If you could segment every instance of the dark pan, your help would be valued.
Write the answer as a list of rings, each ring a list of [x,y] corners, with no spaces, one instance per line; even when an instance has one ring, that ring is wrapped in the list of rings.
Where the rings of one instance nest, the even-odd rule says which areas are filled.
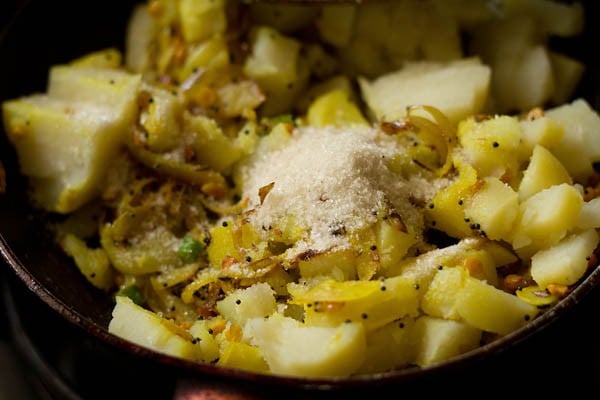
[[[180,399],[214,395],[218,398],[272,398],[264,393],[280,396],[316,398],[336,394],[347,398],[368,396],[376,389],[389,389],[399,394],[436,392],[441,387],[463,387],[478,384],[504,386],[507,374],[536,386],[533,377],[517,378],[513,375],[546,370],[548,360],[530,360],[526,357],[539,357],[527,349],[545,350],[534,344],[541,341],[544,333],[568,319],[593,294],[598,298],[600,269],[593,270],[582,284],[551,310],[525,327],[497,341],[443,364],[425,369],[411,369],[364,378],[336,379],[309,379],[266,376],[193,363],[159,354],[122,340],[108,333],[107,328],[113,305],[112,297],[93,288],[56,246],[44,228],[44,215],[30,207],[27,196],[27,183],[19,173],[15,155],[3,132],[0,136],[0,160],[6,169],[6,193],[0,195],[0,252],[10,273],[18,278],[12,284],[21,283],[48,307],[67,321],[126,357],[134,357],[159,366],[183,378],[175,393]],[[134,1],[114,0],[99,2],[63,1],[25,1],[4,3],[7,10],[3,15],[7,22],[0,38],[0,101],[35,92],[44,91],[48,66],[67,61],[89,51],[111,46],[123,47],[124,31]],[[600,109],[599,68],[594,48],[597,31],[598,2],[588,1],[586,5],[586,31],[581,39],[552,43],[563,52],[586,62],[587,72],[579,92],[596,110]],[[537,367],[519,366],[520,362],[541,363]],[[14,11],[14,17],[8,21],[7,13]]]

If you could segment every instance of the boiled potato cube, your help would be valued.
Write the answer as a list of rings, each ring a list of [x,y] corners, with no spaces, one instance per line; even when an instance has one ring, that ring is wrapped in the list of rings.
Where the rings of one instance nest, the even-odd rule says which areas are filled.
[[[47,210],[64,213],[73,211],[99,194],[104,176],[111,160],[124,140],[131,121],[124,118],[120,109],[112,110],[86,103],[60,100],[44,95],[33,95],[3,103],[3,117],[8,137],[16,148],[22,173],[31,178],[34,201]]]
[[[471,235],[473,233],[469,223],[465,219],[463,202],[471,193],[471,188],[477,183],[477,172],[470,164],[459,160],[455,160],[459,173],[458,178],[448,186],[437,192],[430,204],[425,210],[426,216],[436,228],[456,238],[463,238]]]
[[[482,333],[482,330],[459,321],[448,320],[427,316],[423,316],[416,320],[414,329],[416,334],[420,339],[417,346],[415,361],[416,364],[422,367],[446,361],[454,357],[479,347]]]
[[[339,127],[350,125],[369,125],[356,104],[349,98],[349,94],[341,89],[336,89],[320,96],[312,102],[307,111],[307,123],[312,126],[321,127],[330,125]]]
[[[244,338],[257,347],[269,366],[271,372],[275,374],[288,375],[296,375],[308,377],[328,377],[349,375],[357,370],[364,361],[366,354],[366,338],[364,329],[361,323],[342,323],[336,326],[326,327],[307,326],[296,320],[276,313],[268,318],[257,318],[249,320],[244,329]]]
[[[571,285],[575,283],[582,278],[587,270],[590,257],[596,248],[600,240],[596,229],[589,229],[567,237],[555,245],[537,252],[531,259],[531,276],[541,287],[545,287],[550,284]]]
[[[528,166],[523,173],[523,177],[519,186],[518,192],[519,200],[523,201],[535,194],[554,185],[559,185],[563,183],[572,184],[572,179],[568,172],[561,162],[547,149],[540,145],[536,145],[534,149]]]
[[[251,54],[246,60],[243,69],[246,75],[257,82],[267,95],[267,99],[261,107],[261,111],[266,115],[270,116],[288,112],[301,90],[305,87],[308,76],[300,58],[300,43],[295,39],[283,35],[273,28],[266,26],[259,26],[251,32]]]
[[[478,58],[468,58],[446,63],[424,62],[415,62],[411,65],[395,72],[389,73],[370,81],[363,79],[359,80],[360,86],[364,99],[373,115],[379,120],[391,121],[404,117],[408,106],[427,105],[435,107],[442,111],[455,124],[462,119],[481,111],[488,95],[491,75],[491,69],[486,65],[482,64]]]
[[[191,342],[192,337],[187,338],[180,335],[178,330],[171,329],[171,324],[154,313],[143,308],[135,304],[132,300],[127,297],[121,296],[116,296],[116,305],[113,310],[112,317],[108,328],[109,332],[115,335],[144,347],[176,357],[183,358],[195,361],[202,358],[201,347]]]
[[[219,342],[211,332],[211,320],[196,320],[188,330],[196,342],[196,346],[199,346],[201,350],[201,360],[208,363],[219,359]]]
[[[357,373],[369,373],[386,372],[396,368],[402,368],[414,362],[416,348],[415,343],[417,341],[414,336],[414,322],[413,318],[407,317],[390,323],[374,331],[367,334],[367,341],[366,358]]]
[[[460,122],[457,133],[462,148],[461,152],[466,159],[477,171],[479,177],[491,176],[499,178],[512,185],[519,178],[520,163],[518,152],[522,135],[521,128],[517,118],[509,115],[500,115],[478,122],[475,118],[468,118]]]
[[[149,96],[147,109],[140,113],[140,123],[147,134],[146,141],[149,150],[156,152],[165,152],[173,149],[180,143],[182,126],[181,125],[180,116],[183,110],[183,107],[177,96],[173,95],[170,91],[154,86],[148,85],[142,85],[142,91]]]
[[[457,297],[455,307],[462,320],[473,327],[489,332],[497,333],[502,335],[507,334],[519,328],[535,317],[539,311],[536,307],[525,302],[517,297],[473,277],[467,277]]]
[[[50,97],[75,102],[90,104],[112,110],[115,118],[127,121],[133,121],[137,108],[137,98],[141,83],[141,76],[137,74],[132,74],[120,69],[96,67],[80,67],[69,65],[57,65],[50,68],[47,93]]]
[[[506,240],[513,228],[513,224],[517,216],[519,204],[518,194],[508,185],[497,178],[493,177],[487,177],[482,179],[483,183],[466,203],[464,210],[464,215],[474,224],[479,224],[479,229],[489,238],[493,240]]]
[[[518,221],[515,230],[512,235],[512,243],[513,247],[521,257],[529,257],[537,251],[555,244],[567,235],[569,230],[576,226],[583,202],[582,194],[574,186],[564,183],[538,192],[520,204]]]
[[[519,122],[522,129],[522,143],[521,145],[522,159],[527,161],[531,156],[536,145],[540,145],[549,149],[558,145],[562,139],[565,131],[562,125],[552,119],[545,116],[542,116],[534,119],[520,120]]]
[[[269,372],[269,366],[261,355],[258,348],[245,343],[232,341],[226,343],[218,359],[217,366],[226,367],[258,372]]]
[[[489,253],[483,248],[479,249],[470,249],[465,252],[462,259],[458,265],[466,269],[472,277],[485,281],[489,284],[496,287],[498,286],[498,278],[497,265],[493,255]]]
[[[458,267],[444,267],[435,274],[435,275],[423,297],[421,307],[426,314],[435,317],[456,320],[461,319],[457,311],[455,305],[458,294],[463,285],[466,278],[469,274],[464,268]]]
[[[273,289],[265,282],[255,284],[247,288],[238,289],[229,294],[222,300],[218,301],[216,307],[219,312],[225,319],[241,326],[244,326],[247,320],[257,317],[265,317],[273,314],[276,310],[276,303]]]
[[[546,111],[545,115],[562,125],[565,131],[561,141],[555,146],[549,147],[553,153],[563,164],[576,181],[585,184],[587,179],[592,175],[593,171],[592,163],[600,160],[600,117],[596,111],[583,99],[577,99],[570,103],[556,107]]]
[[[578,220],[577,227],[581,229],[600,228],[600,198],[597,197],[589,201],[583,203],[579,216]]]
[[[397,319],[410,315],[416,315],[421,294],[420,285],[411,279],[400,276],[385,279],[381,281],[348,281],[340,282],[328,280],[320,283],[306,292],[293,298],[291,302],[305,305],[305,324],[315,326],[336,326],[347,321],[360,322],[370,331]]]
[[[216,34],[224,33],[227,26],[227,20],[225,12],[225,0],[181,0],[178,2],[179,8],[179,14],[183,36],[188,43],[193,43],[202,41]]]
[[[399,263],[407,253],[410,247],[417,242],[416,238],[404,228],[393,222],[391,218],[378,220],[376,227],[376,231],[377,249],[381,268],[388,269]]]

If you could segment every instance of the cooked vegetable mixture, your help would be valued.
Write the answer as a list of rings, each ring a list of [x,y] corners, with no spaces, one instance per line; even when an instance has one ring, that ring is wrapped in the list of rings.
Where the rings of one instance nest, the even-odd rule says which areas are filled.
[[[241,2],[222,0],[151,0],[132,9],[124,48],[91,49],[89,53],[50,68],[47,90],[3,103],[4,127],[18,155],[22,174],[29,179],[33,205],[62,218],[50,226],[63,250],[91,283],[90,290],[104,290],[116,299],[109,332],[157,351],[199,362],[265,373],[306,377],[344,377],[440,363],[517,330],[559,302],[597,265],[600,221],[600,186],[594,163],[600,161],[600,117],[584,98],[574,98],[585,65],[549,47],[550,37],[572,38],[582,33],[584,11],[580,3],[539,0],[428,0],[316,5]]]

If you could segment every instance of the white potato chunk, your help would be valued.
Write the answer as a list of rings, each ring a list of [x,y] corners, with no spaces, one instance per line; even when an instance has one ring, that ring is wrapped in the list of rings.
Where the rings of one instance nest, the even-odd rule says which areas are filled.
[[[600,117],[596,111],[592,108],[586,100],[582,99],[577,99],[570,103],[562,105],[546,111],[545,115],[562,125],[565,131],[561,141],[555,146],[549,148],[563,164],[577,182],[584,183],[593,172],[592,162],[600,161]]]
[[[577,282],[586,272],[588,265],[589,259],[599,242],[599,236],[595,229],[589,229],[580,233],[569,236],[554,246],[540,251],[533,256],[531,260],[531,274],[533,278],[541,287],[545,287],[550,284],[571,285]]]
[[[294,319],[277,314],[273,314],[270,318],[257,318],[249,320],[244,329],[244,338],[257,347],[269,366],[272,373],[276,374],[312,377],[321,377],[344,376],[355,372],[364,361],[366,354],[366,340],[365,331],[361,323],[345,323],[332,327],[326,327],[306,326]]]
[[[455,307],[463,321],[474,327],[490,332],[501,334],[507,334],[519,328],[535,317],[539,311],[535,306],[527,303],[515,296],[475,278],[467,277],[462,288],[458,294]]]
[[[173,329],[169,321],[162,319],[158,315],[135,304],[132,300],[127,297],[121,296],[116,296],[116,305],[113,310],[112,317],[108,328],[109,332],[115,335],[144,347],[173,356],[193,360],[200,360],[202,357],[201,347],[191,342],[192,337],[186,338],[179,335],[177,331]]]
[[[558,185],[563,183],[572,184],[572,179],[568,172],[561,162],[547,149],[540,145],[535,145],[530,162],[524,173],[518,189],[519,200],[523,201],[535,194],[554,185]]]
[[[417,345],[416,364],[420,366],[425,366],[445,361],[449,359],[479,347],[482,331],[479,329],[462,322],[449,320],[427,316],[422,316],[415,322],[415,327],[416,335],[421,339]]]
[[[372,81],[361,79],[359,81],[363,96],[371,112],[377,119],[389,121],[404,117],[408,106],[429,105],[440,109],[454,123],[470,115],[481,112],[487,97],[490,83],[491,71],[489,67],[481,63],[478,58],[468,58],[446,63],[424,62],[416,62],[398,71],[384,75]]]
[[[247,288],[237,289],[218,302],[216,306],[219,313],[228,320],[242,326],[251,318],[271,316],[276,310],[276,306],[275,293],[268,283],[262,282],[253,285]]]

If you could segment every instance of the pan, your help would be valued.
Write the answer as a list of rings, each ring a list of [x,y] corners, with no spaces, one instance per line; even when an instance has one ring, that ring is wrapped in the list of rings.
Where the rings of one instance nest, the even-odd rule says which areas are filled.
[[[580,285],[551,310],[524,327],[496,341],[447,362],[425,369],[410,369],[367,377],[339,379],[315,379],[268,376],[185,361],[154,352],[121,339],[109,333],[107,329],[115,301],[104,292],[93,289],[54,243],[50,233],[43,229],[44,221],[50,217],[31,207],[27,197],[27,182],[18,172],[16,156],[3,131],[0,137],[0,158],[5,170],[5,191],[0,197],[0,251],[7,270],[16,278],[11,284],[21,284],[38,298],[50,310],[87,335],[99,341],[124,357],[133,357],[158,366],[179,377],[174,397],[181,398],[267,398],[287,396],[291,398],[316,398],[336,396],[351,398],[365,397],[377,390],[392,390],[398,393],[426,394],[436,392],[440,385],[450,388],[462,387],[465,380],[483,385],[498,385],[498,376],[493,376],[507,368],[524,375],[531,369],[518,366],[522,357],[543,335],[564,320],[599,290],[600,269],[593,270]],[[135,0],[110,0],[98,3],[71,1],[30,1],[6,3],[5,24],[0,39],[0,100],[10,99],[26,93],[41,91],[45,86],[48,66],[72,59],[90,50],[113,46],[124,47],[125,27]],[[558,39],[553,45],[586,63],[586,73],[578,91],[596,110],[600,109],[599,67],[594,57],[593,45],[597,34],[597,2],[586,2],[586,31],[576,42],[561,43]]]

